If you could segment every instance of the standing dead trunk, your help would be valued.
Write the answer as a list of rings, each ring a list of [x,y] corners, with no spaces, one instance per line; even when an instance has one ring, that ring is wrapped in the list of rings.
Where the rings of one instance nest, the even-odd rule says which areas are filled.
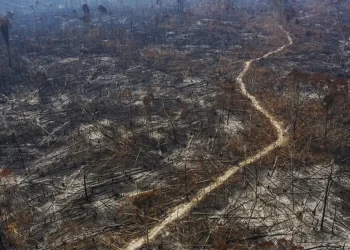
[[[186,200],[189,201],[188,185],[187,170],[187,164],[185,164],[185,188]]]
[[[324,147],[327,151],[327,146],[328,128],[329,130],[328,125],[330,117],[330,112],[331,106],[334,102],[334,98],[332,94],[327,94],[323,99],[321,104],[325,110],[325,121],[324,138]]]
[[[331,171],[328,177],[327,183],[325,191],[324,200],[323,210],[322,215],[320,228],[322,232],[323,230],[324,220],[326,211],[327,203],[328,202],[329,190],[331,185],[333,169],[333,165],[331,168]]]
[[[324,148],[327,149],[327,143],[328,129],[329,113],[328,109],[327,108],[325,118],[325,122],[324,137]]]
[[[0,233],[0,250],[6,250],[6,249],[3,243],[2,238]]]
[[[23,169],[26,171],[26,166],[25,161],[23,156],[21,147],[17,138],[16,134],[13,131],[12,136],[12,142],[15,143],[18,150],[19,155],[22,162]]]
[[[0,29],[6,44],[7,50],[9,61],[9,65],[12,69],[12,64],[10,48],[9,37],[9,28],[10,24],[9,20],[5,17],[6,18],[0,19]]]
[[[332,228],[332,234],[334,234],[334,229],[336,217],[337,210],[337,206],[335,206],[333,219]]]
[[[183,13],[184,11],[184,0],[177,0],[177,8],[179,13]]]
[[[89,202],[87,188],[86,180],[86,176],[84,173],[84,188],[85,198],[87,202]]]

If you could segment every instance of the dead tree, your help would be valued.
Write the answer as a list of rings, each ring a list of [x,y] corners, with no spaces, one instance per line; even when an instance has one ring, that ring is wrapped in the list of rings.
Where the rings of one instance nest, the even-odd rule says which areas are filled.
[[[322,215],[320,227],[321,231],[323,231],[324,220],[325,216],[326,210],[328,199],[330,186],[331,186],[333,170],[333,165],[332,165],[330,174],[329,175],[327,181],[326,190],[325,188],[324,202]]]
[[[285,10],[288,0],[270,0],[270,1],[272,4],[277,13],[279,19],[282,20],[284,15]]]
[[[334,98],[332,94],[329,94],[324,97],[322,101],[322,106],[325,110],[325,116],[324,133],[324,148],[327,149],[327,140],[329,127],[328,125],[330,117],[330,108],[331,106],[334,102]]]
[[[9,66],[12,68],[11,54],[10,51],[9,35],[9,31],[10,23],[7,17],[0,19],[0,29],[6,44],[8,55],[9,62]]]
[[[79,19],[85,22],[90,22],[90,10],[87,4],[83,4],[82,8],[84,13],[84,16]]]
[[[89,201],[87,189],[86,176],[84,173],[84,188],[85,198],[88,203]]]
[[[97,9],[98,9],[98,10],[101,14],[102,15],[106,15],[108,12],[106,8],[102,5],[99,5]]]
[[[5,250],[6,249],[3,243],[2,237],[1,236],[1,232],[0,234],[0,250]]]
[[[186,0],[177,0],[177,10],[179,13],[183,13],[184,11],[184,1]]]

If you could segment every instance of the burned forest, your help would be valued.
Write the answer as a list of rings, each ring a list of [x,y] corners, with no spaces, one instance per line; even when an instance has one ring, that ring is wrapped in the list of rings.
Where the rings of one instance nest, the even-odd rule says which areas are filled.
[[[0,250],[27,249],[59,250],[156,249],[275,250],[350,249],[350,0],[342,0],[40,0],[0,0]]]

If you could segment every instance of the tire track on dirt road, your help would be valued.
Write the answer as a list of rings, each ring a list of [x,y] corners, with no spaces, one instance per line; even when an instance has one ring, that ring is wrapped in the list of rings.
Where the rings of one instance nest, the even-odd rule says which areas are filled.
[[[244,68],[236,79],[239,85],[241,92],[251,101],[254,108],[262,113],[269,120],[276,130],[277,134],[277,140],[254,155],[242,161],[236,166],[234,166],[229,169],[221,176],[220,176],[208,186],[201,189],[192,197],[190,201],[179,205],[173,208],[169,213],[166,218],[149,231],[148,240],[151,241],[157,237],[161,231],[171,223],[182,218],[187,214],[201,201],[210,193],[215,189],[219,187],[223,184],[233,175],[242,168],[255,162],[268,154],[273,150],[285,144],[287,140],[287,138],[284,133],[282,122],[275,118],[271,113],[261,106],[259,102],[254,95],[250,94],[247,90],[243,78],[253,62],[279,52],[293,44],[292,38],[288,32],[284,30],[282,26],[278,26],[286,35],[288,39],[288,44],[282,46],[275,50],[268,53],[261,57],[249,60],[245,62]],[[140,248],[146,243],[146,237],[140,237],[130,242],[125,249],[128,250],[134,250]]]

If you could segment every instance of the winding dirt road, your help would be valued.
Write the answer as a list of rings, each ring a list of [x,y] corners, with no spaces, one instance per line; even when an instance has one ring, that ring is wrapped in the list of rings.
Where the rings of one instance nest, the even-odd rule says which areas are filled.
[[[246,61],[244,68],[237,78],[237,81],[243,94],[251,101],[254,107],[267,117],[276,130],[278,137],[276,141],[263,149],[256,154],[244,160],[237,165],[239,166],[234,166],[226,171],[223,175],[219,177],[212,183],[208,186],[201,189],[196,193],[190,201],[179,205],[173,208],[166,218],[149,231],[148,239],[151,241],[157,237],[159,233],[171,223],[182,218],[191,211],[193,207],[197,205],[202,200],[211,192],[223,184],[234,174],[242,168],[255,162],[271,152],[274,149],[283,145],[287,141],[287,137],[285,136],[282,124],[271,114],[264,108],[260,104],[258,100],[246,90],[245,84],[242,79],[249,69],[252,62],[259,60],[264,57],[265,58],[281,51],[293,43],[292,39],[288,32],[284,30],[282,26],[279,26],[281,30],[285,33],[288,38],[289,43],[273,51],[266,54],[262,57]],[[134,250],[139,248],[147,242],[145,236],[131,241],[126,248],[128,250]]]

